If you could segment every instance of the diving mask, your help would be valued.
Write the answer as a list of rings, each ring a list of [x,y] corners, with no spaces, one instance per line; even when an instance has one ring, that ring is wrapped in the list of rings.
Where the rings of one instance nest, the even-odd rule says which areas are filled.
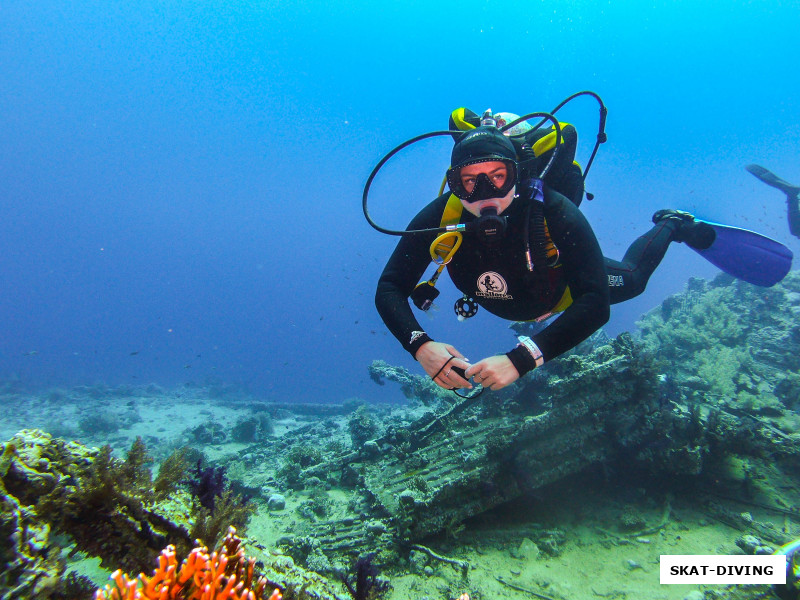
[[[461,200],[470,203],[493,198],[502,198],[506,196],[516,183],[517,168],[515,162],[511,160],[492,157],[474,161],[448,169],[447,174],[447,182],[452,193]],[[473,176],[461,173],[465,167],[486,162],[495,162],[502,163],[505,168],[494,169],[488,172],[480,172]]]

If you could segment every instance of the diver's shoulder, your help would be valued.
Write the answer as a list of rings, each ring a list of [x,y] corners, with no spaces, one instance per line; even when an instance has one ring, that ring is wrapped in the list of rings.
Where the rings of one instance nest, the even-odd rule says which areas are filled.
[[[543,186],[543,191],[545,202],[545,213],[556,211],[566,211],[578,210],[574,203],[565,196],[547,185]]]
[[[568,231],[577,226],[582,226],[585,222],[585,218],[578,207],[568,198],[553,189],[545,187],[544,190],[545,199],[544,206],[544,217],[553,230],[560,229]]]

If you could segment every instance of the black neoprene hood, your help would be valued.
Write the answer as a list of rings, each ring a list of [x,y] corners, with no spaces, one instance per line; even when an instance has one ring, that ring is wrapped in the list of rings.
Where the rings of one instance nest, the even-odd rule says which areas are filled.
[[[482,126],[465,133],[454,146],[451,155],[451,166],[455,168],[472,163],[495,159],[516,161],[516,155],[514,147],[509,139],[494,127]]]

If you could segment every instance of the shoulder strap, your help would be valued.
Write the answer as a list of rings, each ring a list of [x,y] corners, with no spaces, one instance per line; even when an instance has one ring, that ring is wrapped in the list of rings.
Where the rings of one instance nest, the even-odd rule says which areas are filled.
[[[546,184],[572,201],[575,205],[580,206],[584,192],[584,179],[580,166],[575,160],[578,136],[575,127],[568,123],[560,123],[562,134],[562,141],[557,158],[544,179]],[[520,162],[521,177],[525,179],[538,176],[551,157],[556,145],[556,131],[551,127],[534,130],[522,136],[512,137]]]
[[[457,224],[460,220],[463,210],[463,205],[458,197],[452,194],[450,194],[443,212],[440,223],[440,227]]]

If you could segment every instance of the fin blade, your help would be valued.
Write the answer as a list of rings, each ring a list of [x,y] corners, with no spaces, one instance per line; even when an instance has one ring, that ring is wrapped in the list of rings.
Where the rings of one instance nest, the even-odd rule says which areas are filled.
[[[703,250],[694,250],[699,254],[726,273],[752,284],[763,287],[770,287],[781,281],[791,269],[793,254],[790,249],[776,240],[750,230],[704,221],[714,228],[716,235],[715,241],[710,248]]]

